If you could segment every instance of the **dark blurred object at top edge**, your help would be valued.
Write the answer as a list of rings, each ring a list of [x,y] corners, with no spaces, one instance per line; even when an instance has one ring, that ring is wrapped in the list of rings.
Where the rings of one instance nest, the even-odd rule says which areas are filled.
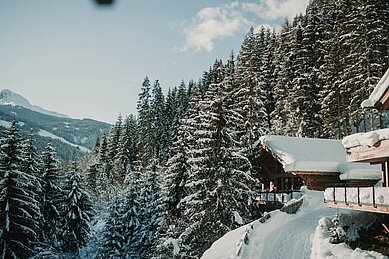
[[[94,0],[97,5],[102,6],[109,6],[113,4],[114,4],[115,0]]]

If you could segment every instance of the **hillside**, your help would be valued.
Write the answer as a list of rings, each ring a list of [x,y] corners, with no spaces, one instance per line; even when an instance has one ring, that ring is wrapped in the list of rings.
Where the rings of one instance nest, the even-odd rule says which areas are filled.
[[[38,151],[42,151],[45,145],[50,141],[56,149],[58,157],[63,161],[66,161],[78,156],[81,156],[93,149],[97,136],[109,130],[110,125],[106,123],[97,121],[90,119],[74,119],[54,116],[33,111],[17,105],[0,105],[0,127],[4,129],[7,128],[12,120],[17,120],[22,135],[26,135],[30,132],[31,128],[36,135],[36,138]]]

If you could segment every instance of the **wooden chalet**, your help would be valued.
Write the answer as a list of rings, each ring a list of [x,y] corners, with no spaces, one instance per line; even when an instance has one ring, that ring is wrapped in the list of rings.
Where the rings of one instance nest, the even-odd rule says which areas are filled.
[[[363,163],[355,165],[346,162],[346,153],[341,141],[337,140],[288,137],[282,136],[267,135],[260,138],[259,149],[260,147],[260,162],[262,169],[261,178],[263,191],[267,190],[270,191],[294,190],[299,189],[302,185],[306,185],[308,189],[317,190],[325,190],[327,186],[331,186],[339,184],[351,186],[355,185],[362,186],[370,186],[378,181],[380,177],[379,168]],[[360,175],[361,171],[369,171],[374,177],[365,178],[353,177],[356,175]]]
[[[331,194],[326,196],[327,206],[332,207],[342,208],[366,211],[389,214],[389,129],[381,129],[365,133],[358,133],[345,137],[342,142],[346,150],[347,158],[348,162],[352,162],[355,164],[362,162],[378,165],[381,167],[381,179],[382,185],[376,186],[371,186],[369,190],[365,190],[359,185],[356,193],[357,200],[351,201],[353,197],[350,193],[354,190],[339,190],[337,187],[327,191]],[[362,107],[367,108],[371,108],[389,111],[389,69],[381,79],[368,99],[362,102]],[[363,192],[368,192],[369,201],[363,201]],[[370,176],[366,170],[362,176],[366,178]]]

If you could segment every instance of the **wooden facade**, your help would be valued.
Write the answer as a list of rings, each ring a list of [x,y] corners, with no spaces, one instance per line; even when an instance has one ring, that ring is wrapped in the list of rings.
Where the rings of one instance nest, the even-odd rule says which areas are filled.
[[[260,177],[262,184],[262,191],[273,191],[292,190],[296,190],[300,189],[303,184],[302,178],[294,174],[285,172],[281,163],[280,163],[266,146],[261,146],[260,157],[260,163],[262,170]]]

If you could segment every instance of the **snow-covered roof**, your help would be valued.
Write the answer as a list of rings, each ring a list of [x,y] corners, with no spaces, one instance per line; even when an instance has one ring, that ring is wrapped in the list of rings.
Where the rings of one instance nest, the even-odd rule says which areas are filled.
[[[372,131],[365,133],[358,133],[345,137],[342,141],[342,143],[345,148],[349,148],[359,146],[368,146],[370,147],[382,140],[389,139],[389,128],[385,128],[387,129],[383,129]]]
[[[340,140],[305,138],[290,137],[270,135],[265,135],[260,138],[260,143],[268,148],[277,159],[283,166],[285,172],[339,172],[342,179],[380,179],[381,177],[380,166],[373,166],[367,163],[355,163],[351,164],[346,162],[346,152]]]
[[[375,107],[377,103],[380,99],[385,93],[385,92],[389,86],[389,68],[384,75],[378,83],[371,94],[370,94],[369,98],[365,100],[361,103],[361,107],[364,108]]]

